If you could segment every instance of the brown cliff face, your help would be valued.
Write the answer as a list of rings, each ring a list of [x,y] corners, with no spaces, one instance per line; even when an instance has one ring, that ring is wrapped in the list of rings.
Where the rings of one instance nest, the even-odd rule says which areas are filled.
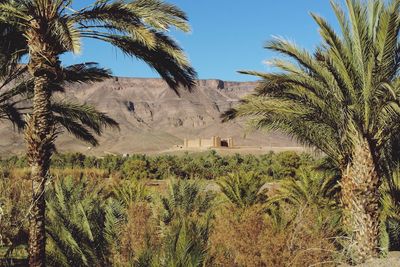
[[[121,131],[107,130],[100,139],[100,147],[88,149],[88,145],[65,134],[58,139],[57,146],[60,151],[72,151],[89,152],[95,154],[102,154],[106,152],[119,153],[136,153],[161,151],[183,143],[183,138],[209,138],[214,135],[226,137],[233,137],[236,145],[255,146],[295,146],[295,143],[285,136],[278,134],[268,134],[256,132],[246,134],[246,129],[242,123],[232,122],[221,124],[220,119],[221,113],[236,104],[240,98],[247,94],[251,93],[257,83],[251,82],[225,82],[218,80],[198,80],[198,86],[191,92],[180,90],[180,97],[176,94],[160,79],[122,78],[113,78],[100,83],[80,85],[66,88],[66,93],[54,95],[58,98],[67,99],[92,104],[99,110],[108,114],[120,123]],[[16,134],[8,123],[1,123],[0,128],[0,154],[15,153],[23,152],[24,147],[22,136]]]

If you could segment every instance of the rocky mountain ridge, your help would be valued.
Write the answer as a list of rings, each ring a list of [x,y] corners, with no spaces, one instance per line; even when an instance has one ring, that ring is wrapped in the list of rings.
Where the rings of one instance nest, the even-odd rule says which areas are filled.
[[[100,146],[93,148],[84,143],[73,138],[67,134],[63,134],[57,141],[57,147],[62,151],[73,151],[88,152],[96,154],[113,153],[147,153],[162,151],[183,143],[183,138],[208,138],[214,135],[225,137],[233,137],[238,146],[293,146],[297,145],[284,135],[255,132],[246,134],[246,128],[242,122],[231,122],[222,124],[220,117],[222,113],[236,104],[244,96],[251,93],[256,85],[256,82],[228,82],[215,79],[205,80],[199,80],[196,87],[190,92],[180,89],[178,96],[162,79],[134,78],[124,78],[116,77],[97,83],[66,86],[66,93],[58,93],[54,97],[65,100],[92,104],[99,110],[108,114],[120,123],[120,131],[108,130],[99,138]],[[0,128],[0,133],[3,137],[0,143],[0,154],[17,153],[23,151],[24,147],[22,135],[16,134],[8,123],[1,123]]]

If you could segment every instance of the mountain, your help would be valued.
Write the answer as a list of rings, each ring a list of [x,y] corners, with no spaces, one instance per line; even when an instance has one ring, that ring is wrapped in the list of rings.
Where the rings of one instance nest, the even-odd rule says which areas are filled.
[[[100,146],[93,148],[67,134],[61,135],[56,144],[59,151],[76,151],[94,154],[117,153],[123,154],[160,152],[181,144],[184,138],[209,138],[215,135],[223,137],[233,137],[236,145],[240,146],[287,147],[297,146],[291,139],[281,134],[275,133],[249,132],[242,122],[235,122],[221,123],[220,115],[238,102],[240,98],[252,92],[256,84],[255,82],[227,82],[219,80],[199,80],[196,87],[190,92],[183,90],[179,90],[179,95],[169,88],[162,79],[128,78],[113,78],[99,83],[67,86],[66,93],[55,94],[56,98],[76,101],[94,105],[99,110],[108,114],[120,123],[120,131],[108,129],[99,139]],[[3,122],[0,126],[0,154],[20,153],[24,151],[23,135],[15,132],[9,123]]]

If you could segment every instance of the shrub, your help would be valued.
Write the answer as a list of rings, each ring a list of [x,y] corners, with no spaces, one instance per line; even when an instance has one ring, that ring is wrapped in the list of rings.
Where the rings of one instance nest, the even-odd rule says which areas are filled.
[[[137,180],[150,178],[149,168],[149,164],[145,158],[130,158],[123,163],[122,167],[122,171],[124,175],[125,178],[130,179],[137,179]]]
[[[163,245],[161,253],[162,260],[166,266],[203,266],[207,256],[208,242],[213,216],[213,210],[215,194],[205,190],[197,181],[178,181],[171,183],[169,195],[161,198],[162,207],[160,211],[160,226],[163,231]]]
[[[382,195],[381,201],[382,207],[382,233],[383,235],[381,245],[385,250],[400,250],[400,169],[396,169],[393,174],[390,180],[385,181],[381,189]]]
[[[318,209],[312,209],[292,210],[290,206],[285,207],[286,214],[281,214],[281,216],[290,216],[286,220],[290,222],[283,228],[277,228],[274,220],[263,212],[263,207],[255,205],[245,210],[232,207],[227,207],[218,214],[215,221],[215,226],[210,239],[209,266],[282,266],[309,266],[315,264],[320,264],[324,266],[336,266],[336,258],[338,253],[333,240],[336,232],[329,228],[321,227],[320,223],[317,224],[315,220],[315,213],[318,213]],[[296,214],[293,219],[293,213]]]
[[[30,185],[29,181],[20,178],[16,178],[0,178],[0,244],[4,245],[12,249],[20,245],[25,245],[27,241],[28,220],[30,203]]]
[[[156,263],[156,254],[160,251],[161,243],[161,238],[157,222],[150,204],[146,202],[137,202],[130,205],[127,210],[127,220],[121,231],[123,234],[120,238],[120,242],[117,247],[114,259],[117,265],[127,266],[131,265],[138,266],[151,266],[152,262]]]

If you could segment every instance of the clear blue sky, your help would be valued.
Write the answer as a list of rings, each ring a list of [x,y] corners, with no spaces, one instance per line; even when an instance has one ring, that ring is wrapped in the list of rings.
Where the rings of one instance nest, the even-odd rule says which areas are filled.
[[[314,12],[324,17],[335,26],[335,19],[330,7],[329,0],[170,0],[166,2],[175,3],[188,14],[192,28],[192,32],[188,34],[173,31],[172,34],[186,51],[193,65],[197,71],[200,79],[213,78],[226,80],[243,81],[249,80],[253,78],[236,73],[240,70],[252,70],[267,71],[268,67],[262,62],[278,55],[263,49],[263,44],[273,36],[282,36],[294,41],[299,45],[308,49],[313,49],[320,41],[316,25],[308,13]],[[144,64],[134,59],[130,59],[122,54],[116,49],[97,41],[85,41],[82,55],[77,56],[67,55],[63,58],[65,64],[70,64],[88,61],[98,62],[104,67],[110,68],[114,75],[130,77],[158,77],[158,75]],[[79,5],[91,4],[95,0],[76,0]]]

